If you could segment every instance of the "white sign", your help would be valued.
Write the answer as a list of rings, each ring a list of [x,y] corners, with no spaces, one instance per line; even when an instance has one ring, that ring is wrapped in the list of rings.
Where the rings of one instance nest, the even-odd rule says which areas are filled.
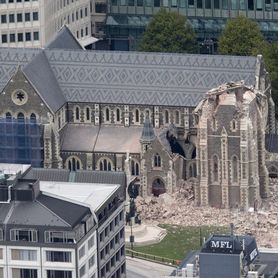
[[[229,249],[232,249],[233,247],[231,242],[229,241],[215,241],[213,240],[210,242],[211,248]]]

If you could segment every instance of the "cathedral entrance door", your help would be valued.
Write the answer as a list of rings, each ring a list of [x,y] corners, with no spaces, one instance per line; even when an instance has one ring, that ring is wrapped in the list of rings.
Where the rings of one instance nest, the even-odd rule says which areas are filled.
[[[152,194],[157,197],[161,194],[165,193],[166,191],[165,185],[163,181],[159,178],[157,178],[153,181],[152,186]]]

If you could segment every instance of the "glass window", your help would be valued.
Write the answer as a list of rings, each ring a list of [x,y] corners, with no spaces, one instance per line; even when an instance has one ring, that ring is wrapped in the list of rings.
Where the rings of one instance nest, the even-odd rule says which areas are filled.
[[[79,273],[79,277],[83,277],[85,274],[86,269],[86,265],[84,265],[80,268]]]
[[[17,34],[18,38],[18,42],[22,42],[23,40],[23,33],[19,33]]]
[[[70,262],[72,261],[71,256],[71,252],[65,251],[46,251],[46,261],[53,262]]]
[[[188,3],[189,7],[193,8],[194,6],[195,8],[195,4],[194,1],[196,0],[188,0]]]
[[[11,34],[10,35],[10,42],[15,42],[15,34],[13,33]]]
[[[17,16],[17,22],[22,22],[23,19],[22,14],[23,13],[18,13]]]
[[[169,5],[168,0],[162,0],[163,6],[164,7],[168,7]]]
[[[10,237],[11,241],[24,241],[33,242],[37,242],[37,231],[35,230],[21,229],[23,230],[17,229],[11,229],[10,232]]]
[[[273,3],[275,12],[276,11],[278,10],[278,0],[274,0]]]
[[[143,6],[143,0],[137,0],[137,6],[141,6],[139,7]]]
[[[271,0],[265,0],[265,10],[267,11],[271,11]]]
[[[33,35],[34,40],[39,40],[39,32],[34,32]]]
[[[231,0],[231,9],[233,10],[237,10],[238,9],[237,4],[237,0]]]
[[[95,262],[95,255],[92,255],[89,260],[89,268],[92,268],[94,266]]]
[[[211,9],[211,0],[205,0],[205,8],[207,9]],[[232,0],[232,1],[233,1],[234,0]]]
[[[203,4],[202,0],[197,0],[197,8],[203,8]]]
[[[239,6],[240,10],[245,10],[246,8],[246,4],[245,0],[238,0],[240,1],[239,4],[240,8]]]
[[[81,259],[85,254],[85,245],[83,245],[79,250],[79,259]]]
[[[177,0],[171,0],[171,6],[173,7],[177,7]]]
[[[186,0],[180,0],[180,6],[181,8],[185,8],[186,6]]]
[[[152,6],[152,0],[145,0],[145,1],[146,6],[150,6],[148,7]]]
[[[25,40],[27,41],[31,41],[31,33],[30,32],[26,32],[25,35]]]
[[[15,22],[15,18],[14,14],[9,14],[9,22],[11,23]]]
[[[160,0],[154,0],[154,7],[160,7]]]
[[[228,9],[228,0],[222,0],[222,9]]]
[[[64,278],[70,278],[74,277],[72,275],[72,271],[56,270],[47,270],[47,278],[59,277]]]
[[[7,23],[7,18],[6,14],[2,14],[4,15],[1,15],[1,23]]]
[[[28,12],[26,13],[25,14],[25,21],[28,21],[26,22],[30,21],[30,13]]]
[[[12,248],[11,253],[12,260],[16,260],[31,261],[36,261],[37,259],[37,251],[35,250],[31,250],[17,249],[13,249]]]
[[[37,21],[39,19],[38,16],[38,12],[33,12],[33,21]]]
[[[2,34],[2,43],[7,43],[7,34]]]
[[[254,10],[254,0],[248,0],[248,10]]]

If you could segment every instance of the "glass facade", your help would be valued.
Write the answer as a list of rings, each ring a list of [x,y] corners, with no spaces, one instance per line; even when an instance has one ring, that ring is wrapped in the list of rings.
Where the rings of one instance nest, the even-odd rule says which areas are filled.
[[[110,0],[108,7],[108,15],[106,21],[106,31],[107,37],[111,42],[111,50],[136,50],[138,46],[146,25],[150,20],[153,14],[157,13],[162,7],[179,13],[187,17],[197,35],[200,47],[200,49],[204,46],[208,54],[216,51],[216,42],[220,33],[223,29],[228,18],[233,18],[241,14],[257,21],[261,30],[268,41],[274,41],[278,40],[278,0],[135,0],[131,1],[121,0]]]
[[[0,119],[0,163],[13,163],[30,164],[36,167],[41,167],[43,159],[42,133],[42,129],[40,124],[36,122],[35,118],[25,119],[19,112],[17,120],[9,116]]]

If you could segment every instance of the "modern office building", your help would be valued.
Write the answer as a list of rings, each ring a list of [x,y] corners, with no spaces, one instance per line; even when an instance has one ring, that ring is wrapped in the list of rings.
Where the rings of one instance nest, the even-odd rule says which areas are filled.
[[[27,165],[21,165],[1,164],[0,213],[0,278],[68,278],[125,277],[125,259],[123,205],[121,189],[123,185],[115,184],[88,183],[91,180],[111,180],[111,175],[113,175],[115,182],[123,182],[123,174],[119,173],[114,175],[102,173],[96,177],[92,172],[88,174],[80,172],[73,176],[69,171],[48,169],[33,169]],[[78,181],[85,179],[87,183]]]
[[[80,42],[88,45],[91,35],[91,25],[90,4],[90,0],[8,0],[0,0],[0,46],[9,47],[44,47],[56,33],[66,23]]]
[[[174,11],[186,16],[191,24],[197,35],[201,53],[214,53],[216,49],[216,42],[219,35],[223,29],[228,18],[232,18],[242,14],[247,17],[257,21],[261,30],[269,41],[278,40],[278,0],[230,0],[157,0],[108,0],[108,7],[106,23],[106,35],[110,43],[110,48],[117,50],[133,50],[137,48],[142,34],[153,15],[163,8],[167,10]]]

